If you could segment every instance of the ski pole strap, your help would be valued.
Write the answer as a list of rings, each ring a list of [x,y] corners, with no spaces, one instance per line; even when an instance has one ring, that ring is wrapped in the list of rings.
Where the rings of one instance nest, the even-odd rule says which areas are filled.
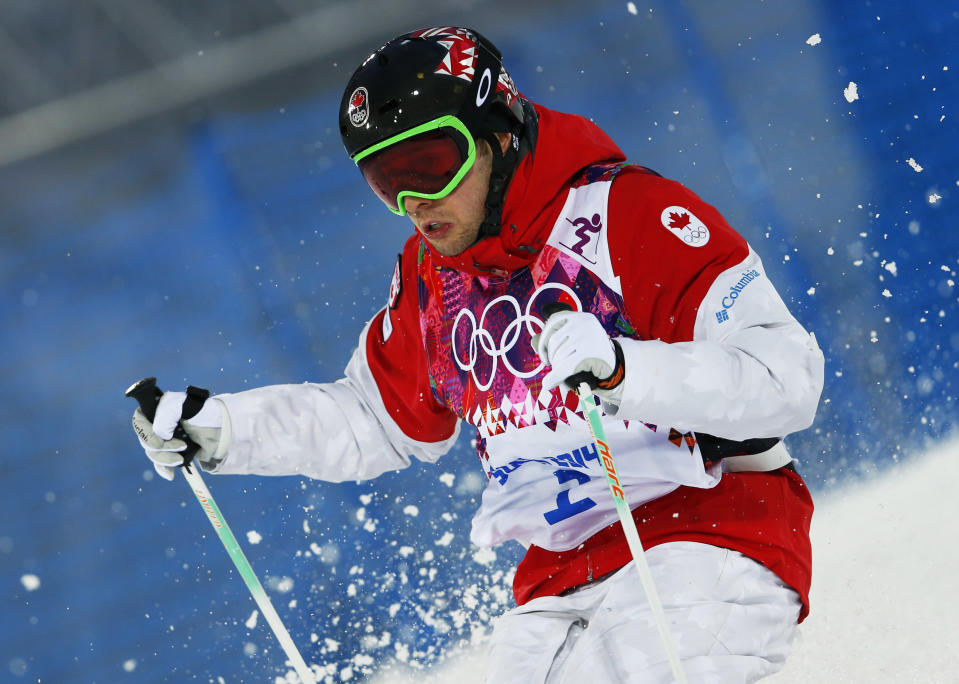
[[[615,359],[615,367],[609,377],[598,381],[594,388],[605,389],[613,389],[623,382],[625,371],[625,363],[624,354],[620,344],[615,338],[611,338],[611,342],[614,349]]]
[[[201,409],[206,401],[210,396],[209,390],[189,385],[186,390],[186,398],[183,404],[180,420],[188,420],[196,415]]]
[[[182,426],[182,421],[194,417],[201,409],[203,405],[210,395],[208,390],[190,385],[186,391],[186,398],[181,409],[181,416],[174,430],[174,436],[187,444],[186,449],[180,453],[184,460],[182,467],[188,472],[193,461],[200,448],[198,444],[191,439]]]

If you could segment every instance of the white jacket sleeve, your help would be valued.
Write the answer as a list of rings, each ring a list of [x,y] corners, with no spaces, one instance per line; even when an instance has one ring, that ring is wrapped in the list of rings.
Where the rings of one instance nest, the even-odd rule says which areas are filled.
[[[618,338],[623,349],[626,371],[618,418],[633,418],[682,430],[703,432],[722,438],[738,440],[767,437],[780,437],[808,427],[813,421],[824,382],[824,357],[815,340],[794,318],[766,276],[758,256],[751,248],[746,260],[724,272],[714,281],[699,307],[692,341],[673,343]]]
[[[211,472],[223,474],[301,475],[333,482],[369,479],[388,471],[408,467],[412,457],[433,463],[451,448],[459,433],[459,424],[447,440],[434,443],[418,442],[407,437],[388,415],[365,357],[368,324],[347,367],[345,377],[333,383],[311,383],[269,386],[232,394],[216,395],[225,408],[224,439],[230,440],[217,451],[225,457]]]

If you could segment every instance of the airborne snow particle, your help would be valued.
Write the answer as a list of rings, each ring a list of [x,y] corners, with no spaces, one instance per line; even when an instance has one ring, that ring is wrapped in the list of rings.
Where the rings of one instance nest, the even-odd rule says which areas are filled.
[[[246,534],[248,542],[252,545],[256,545],[262,541],[262,537],[259,533],[254,530],[249,530]]]
[[[934,205],[943,197],[935,192],[931,192],[927,198],[930,205]]]
[[[370,667],[375,662],[372,657],[367,654],[361,653],[353,656],[353,664],[358,667]],[[372,638],[375,643],[375,637],[372,637]]]
[[[247,629],[251,630],[255,628],[257,623],[258,615],[258,610],[253,610],[249,618],[244,623]]]
[[[885,288],[881,293],[883,297],[890,298],[893,296],[889,289]]]
[[[883,265],[883,268],[895,276],[897,276],[897,266],[895,261],[890,261]]]
[[[434,544],[440,546],[448,546],[451,542],[455,536],[452,532],[446,531],[440,539],[435,541]]]
[[[133,672],[136,668],[138,663],[136,659],[131,658],[124,661],[122,665],[125,672]]]
[[[496,560],[497,556],[495,551],[490,548],[483,547],[474,553],[472,557],[473,561],[482,565],[488,565]]]
[[[393,644],[396,652],[395,658],[402,662],[407,662],[410,656],[409,647],[404,644],[398,642]]]
[[[438,479],[444,484],[448,487],[452,487],[456,476],[452,473],[445,473],[440,475]]]
[[[638,13],[636,6],[633,2],[628,2],[627,5],[627,10],[630,14],[635,15],[639,14]]]
[[[34,591],[39,588],[41,583],[39,577],[33,574],[25,574],[21,576],[21,582],[24,587],[27,591]]]
[[[822,40],[819,33],[815,33],[808,38],[806,42],[808,45],[813,46],[820,44]]]
[[[411,504],[404,507],[403,512],[404,514],[409,516],[414,517],[418,516],[419,510],[417,506]]]
[[[485,478],[482,477],[479,472],[471,471],[467,471],[459,480],[456,490],[457,494],[477,494],[481,492],[485,485]]]
[[[859,99],[858,88],[857,83],[850,81],[848,85],[843,92],[845,98],[847,102],[851,103]]]
[[[906,162],[914,171],[918,173],[923,171],[923,167],[919,164],[918,164],[914,158],[911,157],[906,160]]]
[[[287,576],[275,577],[277,576],[268,576],[265,582],[270,589],[281,594],[289,593],[294,588],[294,580]]]

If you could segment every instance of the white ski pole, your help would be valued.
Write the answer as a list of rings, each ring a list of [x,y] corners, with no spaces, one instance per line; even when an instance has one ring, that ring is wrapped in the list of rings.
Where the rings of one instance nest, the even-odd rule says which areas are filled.
[[[180,468],[203,509],[258,606],[303,684],[316,684],[315,677],[303,659],[239,545],[197,469],[187,464]],[[158,402],[163,393],[157,386],[155,378],[151,377],[138,381],[125,392],[126,396],[136,399],[146,417],[153,422]],[[174,436],[187,442],[189,454],[195,453],[196,446],[179,425]]]
[[[578,393],[581,401],[585,407],[585,415],[596,446],[625,536],[640,577],[641,583],[648,600],[676,682],[680,684],[686,684],[687,679],[670,632],[664,611],[641,543],[636,525],[625,497],[606,438],[598,407],[595,402],[591,388],[586,382],[579,384]]]

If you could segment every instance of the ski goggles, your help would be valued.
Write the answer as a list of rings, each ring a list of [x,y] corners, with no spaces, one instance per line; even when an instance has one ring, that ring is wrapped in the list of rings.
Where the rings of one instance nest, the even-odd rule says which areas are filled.
[[[464,124],[454,116],[443,116],[393,136],[357,154],[353,159],[375,194],[397,215],[406,215],[405,198],[410,197],[432,200],[444,198],[456,188],[475,163],[476,147],[474,139]]]

